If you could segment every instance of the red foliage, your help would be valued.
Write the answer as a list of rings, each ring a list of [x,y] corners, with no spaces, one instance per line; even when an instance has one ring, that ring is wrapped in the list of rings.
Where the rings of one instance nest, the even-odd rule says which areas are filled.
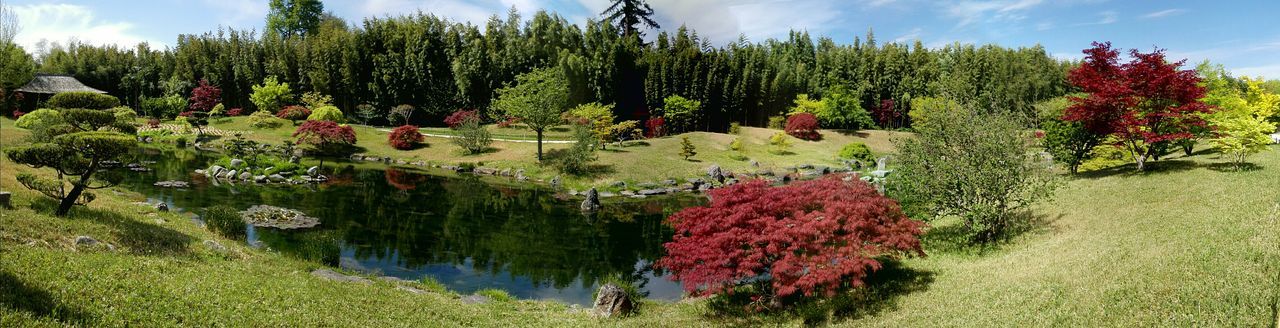
[[[388,168],[385,172],[385,178],[387,183],[398,190],[406,191],[415,189],[417,184],[423,183],[426,179],[423,175],[417,174],[407,172],[393,168]]]
[[[665,125],[665,121],[663,117],[659,116],[655,116],[645,121],[646,133],[646,137],[651,138],[661,137],[666,135]]]
[[[148,126],[151,128],[158,128],[161,123],[160,119],[152,118],[147,121]]]
[[[874,118],[881,127],[888,128],[892,128],[897,121],[902,118],[902,114],[898,111],[895,100],[890,99],[883,99],[878,107],[873,108],[873,112],[872,114]]]
[[[20,110],[14,110],[12,113],[12,117],[15,119],[17,119],[26,114],[26,113]]]
[[[672,278],[681,282],[687,292],[696,296],[731,292],[733,288],[753,279],[769,279],[765,295],[779,297],[801,294],[807,296],[817,293],[829,296],[837,292],[843,282],[855,287],[863,286],[863,278],[882,267],[877,258],[924,255],[919,238],[925,223],[906,218],[896,201],[879,194],[868,184],[859,180],[845,181],[835,175],[780,187],[771,187],[763,181],[756,180],[713,191],[710,206],[685,209],[668,218],[675,231],[674,240],[663,245],[669,254],[657,262],[658,266],[672,271]]]
[[[785,128],[786,133],[794,137],[804,140],[817,140],[821,139],[821,135],[817,131],[819,128],[818,120],[814,114],[808,113],[798,113],[788,117]]]
[[[311,114],[311,110],[306,108],[307,107],[292,105],[294,106],[287,106],[282,109],[277,113],[277,117],[283,119],[294,121],[300,120],[304,120]]]
[[[192,90],[190,98],[188,99],[189,105],[189,109],[192,111],[207,112],[213,109],[217,104],[221,102],[221,98],[222,90],[214,86],[210,85],[206,79],[199,80],[199,86]]]
[[[518,118],[509,116],[507,116],[502,120],[497,123],[497,127],[502,128],[507,128],[514,124],[514,123],[518,122]]]
[[[185,111],[180,113],[176,116],[183,117],[191,117],[194,115],[195,111]]]
[[[233,108],[229,110],[225,113],[229,116],[240,116],[244,113],[243,112],[242,108]]]
[[[424,137],[418,130],[418,126],[404,125],[393,130],[388,137],[388,142],[393,148],[401,150],[408,150],[413,148],[416,144],[424,141]]]
[[[297,138],[298,144],[308,144],[323,149],[352,145],[356,143],[356,137],[354,131],[351,127],[343,125],[330,121],[306,121],[296,129],[292,136]]]
[[[1168,62],[1162,49],[1157,49],[1149,53],[1142,53],[1136,50],[1130,50],[1131,61],[1121,64],[1119,60],[1119,51],[1111,49],[1111,44],[1094,42],[1092,48],[1083,51],[1086,57],[1083,63],[1069,73],[1068,80],[1089,95],[1082,97],[1071,97],[1073,104],[1066,110],[1063,119],[1083,123],[1086,128],[1097,134],[1117,136],[1137,158],[1139,171],[1146,159],[1152,157],[1157,148],[1150,145],[1193,138],[1193,130],[1207,126],[1201,114],[1211,112],[1214,108],[1199,101],[1206,93],[1195,70],[1179,70],[1186,61]]]
[[[451,129],[456,128],[465,122],[469,119],[474,119],[478,120],[480,118],[477,110],[459,110],[454,112],[450,115],[444,119],[444,123]]]

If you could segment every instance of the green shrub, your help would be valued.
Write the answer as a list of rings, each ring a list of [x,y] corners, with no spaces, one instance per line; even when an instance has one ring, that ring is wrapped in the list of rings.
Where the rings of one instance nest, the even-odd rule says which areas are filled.
[[[790,152],[791,143],[788,138],[790,137],[784,132],[778,132],[771,136],[769,142],[772,148],[769,152],[780,155],[789,154]]]
[[[331,106],[323,106],[314,109],[311,114],[307,118],[307,120],[318,120],[329,121],[339,123],[343,123],[345,120],[343,113],[337,107]]]
[[[250,95],[250,100],[260,111],[264,110],[273,113],[292,101],[293,97],[292,91],[288,83],[280,83],[275,76],[270,76],[263,80],[262,84],[252,86],[252,92]]]
[[[767,128],[772,129],[781,130],[785,128],[786,118],[783,116],[773,116],[769,118],[769,119]]]
[[[735,122],[731,123],[728,132],[731,134],[739,134],[741,131],[741,126],[739,123]]]
[[[109,110],[116,118],[117,122],[126,123],[131,123],[135,121],[137,117],[137,112],[130,108],[123,106],[119,106],[121,107],[116,107]]]
[[[38,109],[20,117],[15,123],[17,127],[25,129],[33,129],[50,126],[62,123],[61,115],[57,110],[51,109]]]
[[[175,117],[187,109],[188,105],[187,99],[180,96],[172,95],[170,96],[155,98],[147,98],[145,97],[140,100],[140,108],[145,115],[157,118]]]
[[[47,101],[48,106],[61,109],[70,108],[77,108],[103,110],[120,106],[120,100],[113,96],[91,92],[63,92],[55,95]]]
[[[259,110],[250,115],[248,121],[251,127],[262,129],[271,129],[283,126],[288,121],[278,118],[270,112],[265,110]]]
[[[174,124],[181,127],[181,133],[185,134],[190,132],[193,127],[188,118],[184,116],[175,117]]]
[[[218,103],[208,112],[210,116],[225,116],[226,114],[225,106],[221,103]]]
[[[857,160],[861,162],[865,165],[867,165],[875,161],[874,156],[869,148],[864,144],[860,142],[853,142],[842,147],[838,155],[840,159],[849,160]]]
[[[729,148],[734,151],[737,152],[741,152],[743,149],[741,138],[739,137],[740,138],[736,138],[730,143]]]
[[[590,167],[590,163],[594,162],[597,158],[595,153],[596,147],[596,143],[600,141],[588,126],[580,125],[574,125],[575,144],[568,149],[555,149],[548,152],[548,156],[551,160],[554,166],[562,173],[573,175],[579,175],[587,173]]]

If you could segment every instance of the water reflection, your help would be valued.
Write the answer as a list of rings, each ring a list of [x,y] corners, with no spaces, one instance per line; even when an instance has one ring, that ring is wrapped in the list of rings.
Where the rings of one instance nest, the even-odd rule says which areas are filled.
[[[649,265],[663,254],[661,243],[670,239],[671,230],[662,224],[662,219],[680,208],[697,204],[699,200],[687,198],[610,203],[600,212],[587,216],[579,212],[573,202],[556,199],[549,190],[495,186],[473,177],[446,178],[397,169],[384,170],[358,169],[344,163],[329,164],[331,183],[323,186],[289,186],[217,185],[189,173],[210,163],[212,156],[190,152],[149,150],[147,157],[158,158],[151,171],[136,174],[125,185],[178,208],[195,209],[224,204],[242,210],[258,203],[296,209],[321,219],[321,226],[303,231],[284,231],[266,228],[246,229],[246,241],[257,242],[288,255],[332,265],[414,280],[428,275],[462,294],[485,288],[500,288],[518,297],[562,300],[569,303],[587,304],[598,280],[611,275],[631,277],[651,298],[675,300],[681,289]],[[151,186],[156,180],[192,180],[191,189],[165,189]]]

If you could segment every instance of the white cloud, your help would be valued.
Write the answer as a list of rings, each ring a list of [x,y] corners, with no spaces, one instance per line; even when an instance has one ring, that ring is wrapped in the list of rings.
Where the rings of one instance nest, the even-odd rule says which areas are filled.
[[[511,3],[529,1],[486,1],[482,3],[457,0],[369,0],[361,7],[362,17],[375,17],[392,16],[406,14],[413,14],[419,12],[429,13],[455,21],[462,22],[468,22],[478,25],[484,25],[492,15],[496,14],[504,17]],[[526,18],[528,13],[522,11]],[[502,3],[510,3],[505,7]]]
[[[699,36],[708,38],[715,43],[734,42],[741,34],[752,40],[759,41],[770,38],[784,38],[789,30],[805,30],[816,32],[836,23],[842,12],[835,3],[829,1],[807,0],[715,0],[698,1],[677,0],[653,0],[649,2],[657,14],[657,19],[664,29],[671,31],[683,25],[697,31]]]
[[[1043,0],[1008,0],[1004,1],[963,1],[942,3],[946,14],[960,19],[957,28],[964,27],[974,23],[981,22],[1020,21],[1026,18],[1025,12],[1043,3]]]
[[[1118,21],[1119,16],[1117,12],[1108,10],[1109,11],[1098,12],[1099,19],[1097,21],[1084,23],[1075,24],[1075,26],[1105,25],[1114,23]]]
[[[1280,64],[1274,64],[1272,65],[1268,65],[1248,67],[1233,69],[1231,71],[1234,76],[1243,77],[1256,77],[1260,76],[1269,79],[1276,79],[1280,78]]]
[[[1168,10],[1163,10],[1149,13],[1142,16],[1142,18],[1146,19],[1150,19],[1161,18],[1172,16],[1179,15],[1187,11],[1183,9],[1166,9]]]
[[[253,24],[264,19],[268,12],[268,5],[266,1],[250,0],[203,0],[203,4],[224,12],[218,14],[219,25],[236,26],[247,24]]]
[[[99,45],[114,44],[124,47],[131,47],[141,42],[148,42],[155,46],[164,45],[165,43],[147,39],[137,34],[133,22],[110,22],[97,19],[91,9],[85,6],[66,4],[34,4],[14,6],[13,9],[22,27],[14,41],[29,51],[35,51],[35,45],[42,40],[53,42],[64,42],[74,39],[86,43]]]
[[[923,33],[923,28],[917,27],[898,37],[893,40],[894,43],[907,43],[912,42],[919,39]]]

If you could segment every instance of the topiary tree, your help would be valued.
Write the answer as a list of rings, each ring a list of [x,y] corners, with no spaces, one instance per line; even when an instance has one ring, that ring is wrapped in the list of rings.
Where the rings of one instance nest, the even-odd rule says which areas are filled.
[[[123,106],[119,106],[121,107],[116,107],[109,110],[116,118],[117,122],[126,123],[131,123],[135,121],[137,117],[137,112],[130,108]]]
[[[1029,219],[1023,212],[1036,202],[1050,197],[1057,184],[1047,164],[1036,156],[1020,122],[1007,115],[984,115],[966,107],[954,110],[925,112],[928,124],[916,124],[917,137],[896,140],[898,166],[893,174],[899,177],[889,182],[900,199],[911,199],[933,214],[940,216],[954,215],[960,217],[974,242],[988,242],[1003,236],[1010,227]]]
[[[338,155],[348,152],[354,146],[357,141],[354,131],[351,127],[330,121],[306,121],[296,129],[292,136],[297,138],[297,143],[301,145],[308,145],[312,146],[312,150],[320,154],[327,155]]]
[[[275,76],[268,76],[262,84],[252,86],[252,92],[250,95],[250,100],[259,110],[263,110],[274,113],[293,100],[292,91],[288,83],[280,83]]]
[[[799,139],[813,141],[821,139],[821,134],[818,133],[819,126],[817,117],[810,113],[799,113],[790,116],[787,120],[785,132],[788,134]]]
[[[687,161],[692,157],[696,155],[696,149],[687,136],[681,136],[681,150],[680,155]]]
[[[14,162],[37,168],[51,168],[58,174],[58,178],[50,178],[26,173],[17,175],[17,180],[26,187],[60,201],[54,215],[65,216],[74,205],[83,205],[93,201],[94,195],[85,190],[105,188],[114,185],[120,181],[121,176],[105,171],[103,165],[109,161],[118,161],[137,145],[135,137],[129,134],[112,131],[98,131],[108,127],[127,132],[131,130],[118,126],[123,122],[117,122],[111,113],[95,110],[69,109],[62,112],[61,123],[55,124],[61,128],[48,129],[50,138],[30,145],[5,148],[6,155]],[[72,188],[67,189],[68,182]]]
[[[425,138],[419,131],[417,126],[407,125],[406,125],[395,128],[388,136],[388,143],[394,148],[400,150],[408,150],[412,149],[418,144],[423,142]]]
[[[458,136],[450,140],[467,154],[478,154],[488,149],[492,142],[491,134],[484,126],[480,124],[481,121],[479,115],[472,115],[468,116],[464,116],[462,122],[457,126]]]
[[[27,113],[19,117],[15,123],[15,126],[25,129],[34,129],[38,127],[55,125],[62,123],[62,119],[61,115],[57,110],[49,109],[37,109],[37,110]]]
[[[306,119],[309,120],[321,120],[339,123],[345,122],[345,117],[341,110],[334,106],[320,106],[322,107],[315,108]]]
[[[120,102],[118,98],[109,95],[92,92],[64,92],[56,94],[49,99],[46,103],[49,107],[60,109],[68,109],[72,108],[104,110],[120,106]]]
[[[568,82],[562,70],[542,68],[517,76],[515,85],[497,90],[498,98],[493,101],[493,107],[501,113],[518,119],[537,134],[537,158],[541,161],[543,157],[542,143],[545,130],[563,122],[561,115],[569,105],[568,100]]]
[[[755,180],[712,191],[710,205],[687,208],[671,216],[668,221],[675,231],[672,241],[663,244],[668,254],[656,262],[656,266],[671,271],[673,280],[679,281],[690,295],[698,296],[748,292],[761,304],[782,304],[815,295],[832,296],[846,286],[863,287],[866,276],[882,267],[882,260],[924,255],[919,238],[926,224],[907,218],[895,201],[879,194],[873,187],[859,180],[845,181],[838,177],[828,177],[772,188],[765,181]]]
[[[271,114],[271,112],[264,110],[259,110],[250,115],[248,119],[249,125],[254,128],[265,129],[273,129],[282,126],[287,122],[282,119],[278,118]]]
[[[303,94],[300,99],[301,103],[311,110],[318,110],[319,108],[333,106],[333,100],[331,96],[322,94],[322,93],[311,91]]]
[[[855,160],[859,161],[865,165],[868,165],[875,161],[874,156],[869,148],[864,143],[858,142],[854,142],[844,145],[839,152],[838,157],[839,159],[850,160]]]
[[[191,91],[191,96],[188,98],[189,110],[200,112],[208,112],[213,110],[215,106],[219,105],[222,100],[221,98],[222,90],[208,83],[207,79],[201,79],[197,87]]]
[[[356,110],[355,117],[360,124],[371,124],[374,119],[382,116],[378,111],[376,107],[372,105],[368,104],[361,104],[356,106]]]

